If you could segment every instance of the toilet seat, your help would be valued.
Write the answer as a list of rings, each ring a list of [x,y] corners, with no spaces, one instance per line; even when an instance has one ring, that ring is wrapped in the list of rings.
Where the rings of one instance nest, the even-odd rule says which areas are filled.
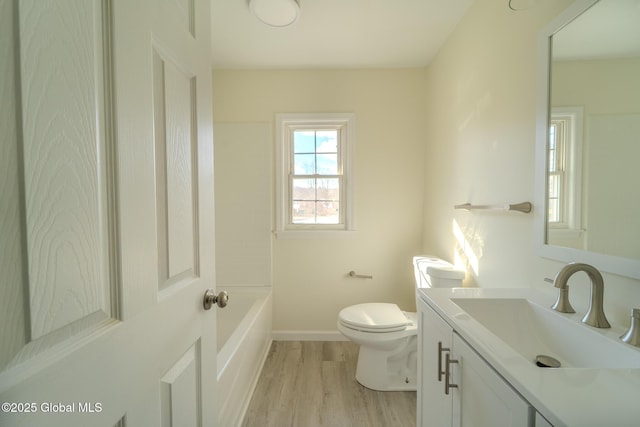
[[[396,304],[386,303],[365,303],[347,307],[340,311],[339,316],[340,323],[345,327],[362,332],[381,333],[395,332],[404,330],[412,323]]]

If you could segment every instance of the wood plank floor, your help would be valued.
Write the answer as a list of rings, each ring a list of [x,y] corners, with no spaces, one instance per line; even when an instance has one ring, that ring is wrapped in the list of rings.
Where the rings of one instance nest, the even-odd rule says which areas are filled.
[[[252,398],[243,423],[243,427],[314,427],[318,426],[335,427],[414,427],[416,414],[416,392],[377,392],[361,386],[354,378],[359,346],[351,342],[320,342],[274,341]]]

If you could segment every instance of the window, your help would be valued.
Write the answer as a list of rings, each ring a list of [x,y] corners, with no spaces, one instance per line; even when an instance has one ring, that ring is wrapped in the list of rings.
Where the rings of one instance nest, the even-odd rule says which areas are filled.
[[[353,230],[353,176],[351,164],[351,156],[355,139],[355,116],[351,114],[277,114],[276,119],[277,126],[276,133],[276,196],[277,236],[281,237],[330,235],[334,232],[343,232]]]
[[[548,213],[548,219],[549,223],[557,224],[564,222],[565,211],[566,177],[566,153],[565,148],[567,136],[567,129],[570,127],[567,119],[555,118],[551,118],[550,128],[548,152]]]
[[[554,229],[579,230],[581,222],[581,208],[582,122],[583,113],[581,107],[568,107],[564,108],[553,108],[551,113],[547,151],[548,165],[547,171],[548,187],[548,223],[550,228]]]

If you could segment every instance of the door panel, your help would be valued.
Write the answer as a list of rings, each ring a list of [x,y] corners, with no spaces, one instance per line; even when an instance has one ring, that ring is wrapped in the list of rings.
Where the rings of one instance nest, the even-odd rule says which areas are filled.
[[[111,275],[108,269],[109,242],[107,238],[108,198],[104,175],[109,172],[104,164],[105,138],[95,109],[102,99],[101,77],[103,52],[100,3],[91,2],[61,2],[57,4],[35,0],[20,2],[20,40],[24,169],[28,258],[30,340],[34,341],[97,312],[107,317],[111,315]],[[60,33],[63,37],[50,37]]]
[[[10,60],[0,65],[0,103],[0,123],[9,143],[2,143],[0,197],[0,228],[10,243],[0,251],[0,275],[9,286],[0,286],[0,402],[14,403],[14,410],[0,412],[0,425],[101,426],[217,425],[216,406],[202,402],[216,402],[215,313],[202,309],[204,290],[214,287],[213,168],[211,109],[209,6],[207,0],[91,0],[17,0],[0,2],[0,53]]]
[[[159,243],[160,289],[182,279],[197,276],[198,272],[197,245],[197,218],[195,214],[197,207],[194,193],[197,189],[197,159],[194,155],[196,134],[192,127],[196,122],[193,112],[196,90],[196,77],[180,70],[173,62],[165,60],[155,49],[154,54],[154,108],[156,157],[158,228]]]
[[[199,401],[198,372],[200,368],[200,347],[198,342],[179,359],[161,379],[162,423],[162,427],[178,426],[193,427],[200,425],[198,406]]]
[[[5,320],[8,330],[4,331],[2,353],[0,368],[19,364],[55,347],[71,345],[68,340],[99,328],[117,313],[116,284],[110,256],[112,242],[109,218],[112,214],[112,187],[107,184],[115,172],[107,167],[109,150],[102,107],[104,96],[102,83],[105,62],[103,40],[102,8],[99,2],[62,2],[56,3],[26,0],[20,3],[20,11],[14,10],[7,15],[14,18],[9,26],[17,26],[19,30],[12,65],[2,72],[3,81],[11,80],[21,92],[7,95],[14,99],[18,96],[12,116],[15,132],[7,141],[12,153],[7,159],[13,173],[9,181],[14,193],[2,195],[4,204],[12,207],[11,253],[2,253],[2,262],[16,263],[5,285],[10,290]],[[2,35],[12,41],[14,33]],[[9,119],[8,112],[2,114],[3,119]]]

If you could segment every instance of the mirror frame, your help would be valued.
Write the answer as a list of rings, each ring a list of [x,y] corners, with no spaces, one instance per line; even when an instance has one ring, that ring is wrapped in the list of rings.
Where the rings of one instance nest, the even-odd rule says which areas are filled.
[[[565,262],[582,262],[590,264],[603,271],[640,280],[640,260],[637,260],[577,249],[550,245],[546,243],[547,229],[547,215],[548,211],[546,191],[547,187],[547,145],[550,111],[550,89],[551,37],[600,0],[576,0],[572,4],[540,31],[538,41],[538,73],[536,129],[535,180],[535,204],[538,208],[534,210],[534,228],[535,232],[534,241],[538,255],[544,258]]]

